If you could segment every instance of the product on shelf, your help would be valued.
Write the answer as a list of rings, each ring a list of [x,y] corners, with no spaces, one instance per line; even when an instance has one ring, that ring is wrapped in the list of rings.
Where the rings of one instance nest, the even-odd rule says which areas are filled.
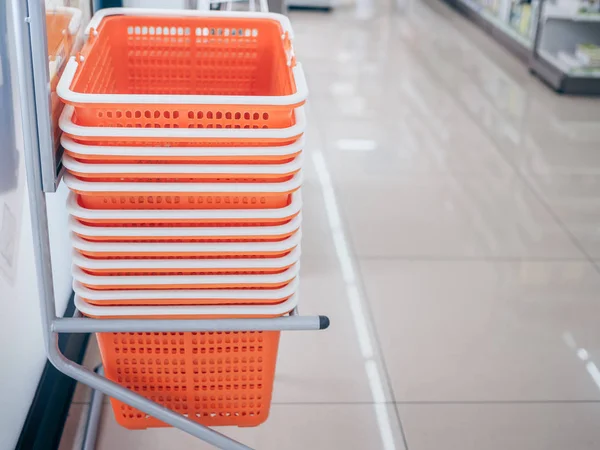
[[[577,46],[575,54],[577,58],[582,64],[584,66],[597,68],[600,67],[600,46],[592,44],[581,44]]]

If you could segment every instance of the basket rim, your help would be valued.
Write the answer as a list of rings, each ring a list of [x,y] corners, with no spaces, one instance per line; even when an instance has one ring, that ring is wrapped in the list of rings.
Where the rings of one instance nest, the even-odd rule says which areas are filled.
[[[300,260],[301,251],[299,246],[291,251],[288,255],[282,257],[266,258],[248,258],[242,259],[238,258],[218,259],[213,260],[205,259],[165,259],[161,260],[149,259],[118,260],[110,259],[92,259],[85,256],[74,250],[72,252],[72,263],[78,267],[83,269],[94,270],[125,270],[129,269],[134,270],[146,269],[149,270],[172,269],[204,269],[208,270],[233,269],[247,270],[262,269],[276,269],[289,267],[296,263]]]
[[[166,252],[189,253],[239,253],[262,252],[278,252],[291,250],[301,243],[301,230],[299,230],[285,240],[273,242],[225,242],[179,243],[168,242],[152,243],[142,242],[138,243],[116,242],[118,243],[87,241],[83,239],[71,232],[70,237],[72,246],[78,250],[82,251],[102,253],[107,252],[111,253],[115,252],[122,253],[161,253]]]
[[[113,7],[98,10],[93,16],[84,31],[85,36],[89,38],[92,29],[97,31],[103,19],[115,15],[142,17],[159,17],[164,18],[175,17],[193,17],[198,18],[203,17],[208,18],[216,17],[254,19],[260,20],[269,19],[279,22],[284,32],[288,33],[290,39],[293,39],[293,30],[289,18],[282,14],[270,12],[228,11],[209,11],[193,10],[173,9],[139,8]]]
[[[98,291],[88,288],[78,281],[73,280],[73,288],[74,292],[83,298],[96,301],[133,300],[146,300],[167,299],[171,300],[204,298],[249,300],[256,299],[274,299],[287,297],[292,295],[298,290],[299,282],[298,278],[294,278],[291,282],[282,288],[272,289],[225,289],[173,290],[133,290],[111,291]]]
[[[304,72],[301,64],[297,63],[291,69],[296,92],[292,94],[273,96],[229,95],[201,95],[195,94],[191,95],[171,94],[96,94],[76,92],[71,87],[76,75],[79,65],[75,56],[71,56],[66,65],[57,85],[56,92],[61,99],[72,106],[80,104],[93,108],[108,104],[123,105],[205,105],[278,106],[296,108],[304,104],[308,96],[308,88]]]
[[[225,284],[232,285],[269,284],[288,283],[299,275],[300,267],[300,262],[298,262],[281,273],[271,274],[235,275],[228,274],[220,275],[165,275],[143,276],[130,276],[126,275],[112,276],[102,276],[87,274],[78,266],[72,265],[72,275],[74,280],[90,285],[97,286],[141,286],[168,285],[196,284],[199,285],[216,285]]]
[[[82,314],[96,317],[109,316],[130,317],[134,318],[138,316],[231,316],[278,316],[285,315],[296,307],[298,303],[299,297],[298,293],[294,293],[291,297],[281,303],[269,305],[175,305],[160,306],[158,305],[152,306],[96,306],[85,302],[77,293],[74,297],[75,306]]]
[[[262,147],[258,146],[254,147],[192,147],[170,146],[143,146],[139,147],[129,146],[110,146],[88,145],[77,142],[69,136],[63,134],[61,137],[61,144],[66,150],[80,155],[115,156],[123,156],[140,157],[144,156],[161,157],[167,160],[171,157],[187,157],[208,156],[212,157],[233,156],[279,156],[295,154],[302,151],[307,143],[304,134],[296,141],[291,144],[280,146]]]
[[[302,184],[302,172],[297,172],[290,180],[270,183],[265,182],[249,183],[218,183],[188,182],[182,183],[172,182],[92,182],[81,180],[70,173],[66,173],[63,178],[67,187],[78,192],[95,193],[138,193],[142,192],[147,194],[156,193],[156,195],[177,194],[185,195],[190,193],[203,194],[215,194],[215,193],[244,195],[248,193],[279,194],[292,192],[300,188]]]
[[[62,160],[64,167],[69,171],[81,174],[98,174],[115,175],[130,174],[136,177],[143,177],[147,174],[167,176],[171,174],[183,175],[187,174],[200,175],[222,175],[226,177],[230,175],[288,175],[299,171],[302,167],[305,156],[301,153],[290,162],[279,164],[151,164],[118,164],[87,163],[78,161],[69,154],[64,154]]]
[[[301,227],[302,217],[301,212],[288,222],[280,225],[254,226],[228,226],[216,227],[212,226],[206,227],[131,227],[91,226],[83,224],[75,217],[70,215],[68,221],[68,230],[85,237],[118,237],[135,239],[139,237],[148,238],[178,237],[185,238],[194,238],[243,237],[276,236],[296,232]]]
[[[59,127],[63,132],[75,137],[94,138],[100,139],[104,138],[151,139],[187,139],[193,140],[202,139],[243,139],[252,141],[262,139],[290,139],[302,135],[306,128],[306,118],[303,105],[294,109],[294,114],[296,121],[292,126],[284,128],[250,129],[205,128],[201,129],[197,128],[192,129],[186,128],[142,128],[82,126],[74,123],[73,118],[75,111],[74,106],[66,104],[59,118]]]
[[[282,208],[268,209],[221,209],[217,210],[205,209],[177,209],[171,210],[149,209],[124,210],[120,209],[89,209],[78,204],[77,194],[71,191],[68,196],[66,208],[68,213],[79,219],[90,220],[167,220],[171,221],[186,220],[250,220],[255,221],[284,219],[299,214],[302,208],[301,190],[299,189],[291,193],[291,203]]]

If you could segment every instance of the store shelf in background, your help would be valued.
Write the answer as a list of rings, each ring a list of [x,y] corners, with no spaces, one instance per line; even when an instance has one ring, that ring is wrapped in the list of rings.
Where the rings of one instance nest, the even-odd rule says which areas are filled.
[[[600,23],[600,12],[580,12],[577,7],[567,7],[563,5],[558,5],[550,3],[546,3],[544,9],[544,13],[543,15],[544,19],[554,19],[587,22],[596,22]],[[572,2],[574,6],[578,6],[576,2]]]
[[[558,54],[553,54],[547,50],[541,49],[538,52],[539,56],[555,67],[571,77],[584,78],[595,78],[600,79],[600,68],[575,68],[570,66],[568,62],[560,58]]]
[[[493,26],[521,44],[525,47],[531,48],[533,43],[531,39],[525,35],[508,22],[508,16],[511,15],[507,12],[502,15],[507,15],[506,19],[500,17],[480,3],[473,0],[456,0],[459,2],[464,4],[478,14]],[[530,13],[527,20],[528,22],[526,26],[529,28],[530,20],[534,15]],[[505,8],[499,8],[499,12]],[[509,0],[504,1],[509,4]]]
[[[600,13],[596,12],[593,6],[579,2],[552,2],[545,0],[532,2],[523,22],[518,13],[514,16],[515,9],[524,7],[509,0],[498,3],[491,0],[445,0],[458,9],[526,64],[529,70],[558,92],[579,95],[600,95],[600,68],[595,67],[595,54],[591,56],[592,65],[577,64],[577,48],[584,44],[600,46]],[[529,24],[524,36],[525,23]],[[497,16],[490,10],[498,10]],[[514,28],[517,21],[519,29]]]
[[[561,77],[571,77],[575,83],[585,80],[589,80],[586,84],[586,93],[600,94],[600,68],[592,67],[577,67],[577,49],[584,44],[600,45],[600,21],[576,21],[559,19],[547,17],[540,26],[540,34],[537,59],[533,64],[537,73],[541,60],[547,67],[541,67],[542,73],[544,70],[557,72],[554,75],[550,74],[550,83],[559,90],[565,91]],[[548,4],[551,13],[553,5]]]
[[[528,61],[532,51],[533,45],[533,40],[523,35],[506,21],[495,15],[484,7],[481,3],[473,0],[445,0],[466,15],[516,56],[524,61]]]

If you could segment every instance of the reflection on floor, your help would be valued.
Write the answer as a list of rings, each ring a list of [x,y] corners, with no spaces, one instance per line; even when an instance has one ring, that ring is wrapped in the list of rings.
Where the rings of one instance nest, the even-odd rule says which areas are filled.
[[[600,100],[557,96],[529,74],[523,65],[438,0],[406,0],[396,4],[361,2],[358,8],[342,7],[332,13],[293,12],[297,51],[304,64],[311,92],[304,198],[302,278],[302,312],[330,314],[333,326],[325,333],[286,333],[282,339],[272,413],[266,425],[253,429],[226,429],[222,431],[257,449],[460,450],[576,450],[600,448],[600,330],[598,326],[600,281]],[[173,428],[133,432],[117,427],[109,407],[105,407],[98,445],[99,450],[186,448],[209,448]],[[82,420],[91,394],[79,386],[60,449],[78,448]],[[90,366],[98,357],[93,347],[87,356]]]

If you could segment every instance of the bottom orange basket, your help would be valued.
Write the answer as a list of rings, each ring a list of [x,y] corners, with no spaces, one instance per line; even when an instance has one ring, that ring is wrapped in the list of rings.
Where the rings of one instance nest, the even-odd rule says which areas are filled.
[[[211,426],[233,425],[246,427],[259,425],[267,419],[270,408],[280,332],[276,331],[245,332],[96,333],[106,377],[133,391],[204,425]],[[88,304],[78,296],[74,297],[76,306],[85,316],[97,318],[207,318],[276,317],[284,315],[296,307],[298,298],[294,295],[283,303],[264,306],[251,305],[143,307],[99,307]],[[169,426],[120,401],[110,399],[118,424],[130,429],[140,429]]]

